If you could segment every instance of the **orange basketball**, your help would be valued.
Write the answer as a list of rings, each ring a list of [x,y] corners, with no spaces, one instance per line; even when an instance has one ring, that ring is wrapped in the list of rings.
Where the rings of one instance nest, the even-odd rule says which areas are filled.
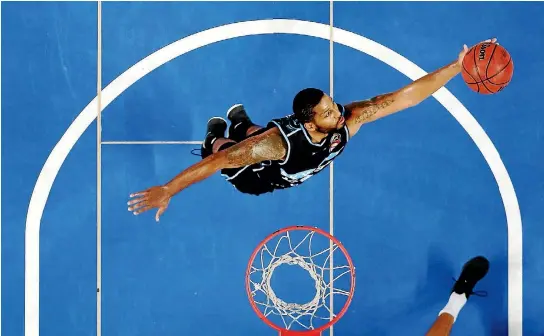
[[[494,94],[504,89],[511,82],[514,67],[512,58],[505,48],[495,43],[485,42],[474,46],[468,51],[463,60],[461,74],[466,84],[474,91],[483,94]]]

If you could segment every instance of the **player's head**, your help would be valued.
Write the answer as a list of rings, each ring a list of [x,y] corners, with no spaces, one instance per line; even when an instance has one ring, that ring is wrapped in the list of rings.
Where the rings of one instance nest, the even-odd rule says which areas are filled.
[[[313,88],[306,88],[297,93],[293,101],[293,111],[295,116],[300,123],[305,125],[308,130],[326,133],[339,129],[344,126],[345,121],[336,103],[326,94],[321,90]]]

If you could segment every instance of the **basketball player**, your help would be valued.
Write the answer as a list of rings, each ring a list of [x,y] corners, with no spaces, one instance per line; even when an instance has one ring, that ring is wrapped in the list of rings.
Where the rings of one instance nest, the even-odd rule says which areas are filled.
[[[469,49],[465,45],[456,60],[396,91],[380,95],[368,100],[352,102],[344,106],[335,102],[326,94],[318,89],[310,88],[300,91],[293,99],[293,114],[285,117],[272,120],[264,127],[257,125],[250,119],[242,105],[235,105],[226,114],[231,123],[228,136],[224,136],[228,124],[221,118],[215,117],[208,121],[206,135],[201,148],[202,160],[184,170],[165,185],[155,186],[146,190],[132,194],[128,209],[136,215],[154,208],[158,208],[155,218],[157,222],[167,207],[172,197],[189,186],[206,178],[219,171],[242,193],[258,195],[299,185],[328,166],[344,149],[346,144],[359,130],[362,125],[414,106],[426,99],[461,72],[463,58]],[[485,41],[495,43],[496,38]]]
[[[473,294],[480,296],[486,296],[473,291],[475,286],[487,273],[489,269],[489,262],[485,257],[479,256],[468,261],[463,267],[462,271],[451,292],[451,294],[447,304],[439,313],[439,315],[432,326],[428,331],[426,336],[448,336],[450,333],[454,323],[456,320],[460,311],[466,303],[469,297]]]

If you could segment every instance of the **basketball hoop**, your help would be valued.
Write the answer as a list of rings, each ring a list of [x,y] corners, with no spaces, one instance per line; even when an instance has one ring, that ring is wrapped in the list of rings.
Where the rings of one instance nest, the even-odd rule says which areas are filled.
[[[320,229],[307,226],[290,226],[277,231],[269,235],[256,247],[251,256],[246,271],[246,291],[252,307],[261,320],[284,336],[320,336],[322,332],[340,320],[350,305],[355,289],[355,268],[346,249],[335,237]],[[273,277],[284,264],[289,267],[282,267],[291,271],[288,276],[282,276],[278,284]],[[304,279],[313,285],[296,287],[296,281]],[[338,313],[333,312],[336,305],[342,307]],[[286,294],[298,298],[289,300],[285,298]],[[302,298],[307,292],[316,290],[314,293]],[[278,289],[283,290],[284,294],[277,294]],[[289,266],[299,266],[294,268]]]

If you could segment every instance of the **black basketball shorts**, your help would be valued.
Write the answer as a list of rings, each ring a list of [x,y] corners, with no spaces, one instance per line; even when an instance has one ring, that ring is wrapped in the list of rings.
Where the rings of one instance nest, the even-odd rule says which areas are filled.
[[[221,170],[221,174],[238,190],[243,193],[254,195],[260,195],[266,193],[271,192],[275,189],[269,182],[259,175],[259,165],[253,165],[237,168],[226,168]],[[235,142],[229,142],[222,145],[219,149],[219,151],[224,150],[236,144]],[[253,136],[265,131],[264,127],[263,129],[257,131],[249,136]],[[203,155],[202,159],[206,157],[211,154]]]

